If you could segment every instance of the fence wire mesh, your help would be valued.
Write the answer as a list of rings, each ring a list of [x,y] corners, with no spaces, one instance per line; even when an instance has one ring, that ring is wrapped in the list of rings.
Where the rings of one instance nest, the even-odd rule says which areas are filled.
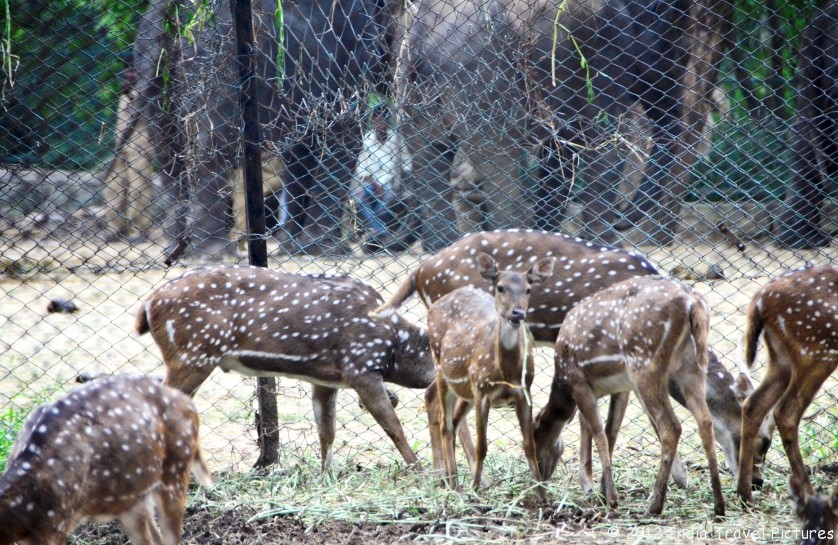
[[[467,233],[500,229],[535,229],[567,234],[600,245],[622,246],[647,256],[657,269],[691,283],[711,305],[711,346],[731,373],[736,369],[747,306],[758,287],[783,273],[805,265],[836,264],[838,132],[838,2],[497,0],[282,0],[253,1],[257,75],[270,269],[292,272],[346,274],[362,279],[387,298],[421,262]],[[158,345],[134,331],[134,318],[152,291],[198,265],[244,262],[246,230],[234,27],[229,2],[208,0],[6,1],[1,43],[3,67],[0,127],[0,419],[6,449],[26,413],[41,401],[70,388],[79,374],[165,374]],[[253,379],[216,371],[197,392],[205,450],[214,468],[248,468],[257,457]],[[338,395],[336,460],[394,458],[399,454],[350,388]],[[838,465],[838,385],[832,376],[819,391],[801,426],[803,455],[810,466]],[[319,452],[308,383],[282,378],[279,391],[281,457]],[[401,401],[396,410],[411,446],[429,458],[422,390],[389,386]],[[657,459],[657,441],[639,405],[633,401],[616,451]],[[539,347],[533,397],[536,411],[547,401],[553,370],[552,349]],[[501,407],[490,419],[491,445],[519,443],[514,412]],[[682,410],[684,458],[701,463],[703,455],[692,419]],[[426,306],[415,297],[402,306],[401,314],[414,324],[425,324]],[[786,468],[786,459],[776,440],[767,463]],[[567,430],[568,459],[576,451],[576,429]],[[766,365],[761,351],[754,374],[758,382]]]

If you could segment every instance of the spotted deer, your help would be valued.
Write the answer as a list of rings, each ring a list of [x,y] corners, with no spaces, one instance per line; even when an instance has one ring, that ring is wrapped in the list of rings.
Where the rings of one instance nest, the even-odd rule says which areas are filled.
[[[492,283],[478,274],[475,268],[475,257],[480,251],[489,254],[497,263],[499,270],[509,270],[533,263],[540,257],[556,257],[556,265],[553,274],[539,285],[533,286],[527,316],[528,324],[537,345],[553,347],[568,310],[584,298],[625,279],[659,274],[654,266],[644,257],[636,252],[604,246],[560,234],[531,230],[500,230],[467,235],[450,246],[425,259],[408,276],[389,300],[374,311],[376,316],[390,316],[415,292],[426,307],[457,288],[469,286],[491,293]],[[720,363],[718,367],[715,372],[707,376],[707,398],[716,431],[715,437],[722,447],[731,468],[736,474],[740,443],[741,411],[742,399],[754,389],[747,375],[732,376]],[[628,398],[627,394],[615,394],[612,398],[607,427],[609,438],[614,438],[621,422],[614,422],[615,417],[624,414]],[[444,459],[437,426],[430,425],[435,473],[441,477],[444,472]],[[435,423],[440,418],[436,387],[426,389],[426,401],[429,423]],[[767,427],[761,427],[755,439],[754,460],[759,464],[771,439]],[[674,475],[682,486],[686,483],[686,476],[677,460]],[[473,456],[465,432],[461,437],[470,462]],[[580,449],[580,455],[590,451],[590,439]],[[582,468],[590,465],[590,454],[579,462]],[[754,474],[755,483],[762,484],[759,472]],[[677,385],[670,383],[670,391],[677,393]]]
[[[822,266],[792,272],[768,283],[755,294],[748,308],[744,342],[744,359],[747,366],[752,367],[755,360],[759,338],[763,337],[768,350],[768,367],[762,382],[744,402],[742,416],[742,447],[740,451],[737,493],[746,504],[752,501],[751,476],[753,461],[750,438],[754,437],[769,411],[773,408],[773,418],[789,460],[792,476],[796,478],[805,493],[811,493],[812,489],[799,446],[798,428],[803,414],[822,385],[838,366],[838,267]]]
[[[161,352],[167,369],[164,383],[192,395],[216,367],[250,376],[283,376],[311,383],[314,414],[321,447],[321,468],[325,471],[331,465],[336,419],[336,397],[340,388],[354,388],[361,402],[391,439],[407,464],[417,464],[418,458],[409,445],[384,385],[385,381],[409,388],[427,388],[434,380],[434,368],[428,347],[427,332],[396,315],[384,319],[369,317],[368,313],[383,300],[372,287],[361,281],[347,276],[293,274],[256,267],[227,266],[196,269],[163,285],[148,297],[138,312],[135,329],[140,334],[150,331]]]
[[[735,479],[738,472],[741,418],[741,408],[745,398],[755,390],[749,374],[740,373],[735,377],[729,372],[712,350],[708,353],[707,383],[706,400],[713,420],[714,436],[725,455],[725,459]],[[580,420],[579,464],[577,476],[581,488],[587,493],[593,492],[594,484],[592,473],[592,436],[589,428]],[[612,402],[610,405],[605,430],[609,451],[612,457],[618,434],[626,409],[629,392],[611,393]],[[757,442],[759,447],[755,452],[755,460],[762,462],[770,446],[771,428],[767,421],[758,432]],[[677,452],[672,465],[672,480],[678,486],[685,489],[688,485],[688,476]],[[670,397],[683,407],[687,407],[686,399],[679,385],[670,379],[668,384]],[[753,478],[754,486],[763,485],[761,466],[757,466]]]
[[[38,406],[26,420],[8,458],[6,471],[0,477],[0,544],[53,545],[64,544],[69,534],[84,520],[105,521],[117,518],[133,544],[180,544],[186,497],[191,472],[202,485],[210,486],[211,479],[199,447],[198,416],[190,397],[145,377],[117,376],[90,382],[72,391],[62,399]],[[158,509],[159,529],[154,519],[154,508]]]
[[[616,507],[616,494],[611,473],[611,459],[606,437],[597,408],[597,398],[607,394],[635,391],[661,443],[661,459],[648,511],[653,516],[661,513],[682,427],[670,405],[668,387],[670,378],[678,385],[688,408],[697,421],[700,436],[708,461],[716,516],[723,516],[725,510],[715,450],[712,418],[705,398],[708,362],[709,311],[702,297],[680,281],[668,277],[649,276],[629,279],[604,289],[580,302],[569,312],[556,340],[555,353],[555,373],[548,402],[536,416],[535,434],[542,477],[548,478],[554,469],[559,455],[556,446],[559,435],[577,407],[595,439],[603,470],[603,487],[609,504]]]
[[[524,451],[536,484],[541,482],[536,456],[532,425],[532,405],[529,391],[534,375],[533,347],[525,322],[531,288],[539,284],[552,273],[555,261],[552,257],[542,259],[531,265],[526,272],[499,271],[493,258],[486,253],[477,253],[475,272],[492,283],[493,295],[472,287],[464,287],[447,294],[431,305],[428,314],[428,333],[431,349],[436,366],[436,386],[441,404],[439,427],[443,446],[446,478],[456,488],[457,472],[454,454],[454,431],[471,408],[475,406],[476,446],[471,482],[476,489],[480,486],[484,461],[487,451],[487,425],[489,410],[492,405],[513,402],[522,433]],[[539,501],[546,504],[544,488],[539,485],[536,490]]]
[[[838,541],[838,485],[833,490],[830,497],[807,490],[806,486],[796,477],[792,476],[789,481],[790,493],[797,517],[802,523],[800,533],[796,542],[799,545],[835,545]]]

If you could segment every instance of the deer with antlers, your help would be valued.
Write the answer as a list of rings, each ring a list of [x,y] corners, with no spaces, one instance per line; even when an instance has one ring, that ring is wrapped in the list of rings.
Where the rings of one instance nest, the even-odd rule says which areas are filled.
[[[6,471],[0,477],[0,544],[62,545],[74,529],[85,520],[105,521],[117,518],[133,544],[180,544],[186,497],[191,472],[201,484],[209,487],[211,480],[199,446],[197,413],[191,398],[146,377],[118,376],[93,381],[74,390],[60,400],[37,407],[26,420],[8,458]],[[159,513],[160,529],[154,519],[155,505]]]
[[[802,523],[797,545],[835,545],[838,541],[838,486],[835,487],[829,497],[806,489],[802,482],[796,476],[791,476],[789,481],[790,495],[798,518]]]
[[[580,302],[569,312],[556,340],[555,355],[555,372],[549,400],[536,417],[535,434],[542,477],[547,478],[552,474],[560,454],[556,446],[559,435],[577,407],[595,439],[603,470],[603,487],[607,501],[613,508],[617,504],[607,440],[597,408],[597,397],[631,390],[637,394],[661,443],[661,458],[648,513],[654,515],[661,514],[682,428],[669,402],[668,382],[671,378],[679,387],[688,408],[697,421],[700,436],[708,461],[714,498],[714,514],[720,517],[725,512],[714,442],[713,423],[706,400],[705,384],[707,379],[709,315],[707,305],[699,294],[675,278],[648,276],[629,279],[604,289]]]
[[[533,287],[527,312],[527,322],[537,345],[553,347],[568,311],[578,302],[604,288],[626,279],[659,274],[654,266],[644,257],[636,252],[604,246],[564,235],[534,230],[512,230],[471,233],[448,247],[425,259],[408,276],[388,301],[374,312],[375,316],[389,317],[415,292],[426,307],[460,287],[470,286],[492,293],[492,283],[475,272],[475,257],[480,251],[489,254],[496,262],[499,270],[509,270],[533,263],[543,256],[556,258],[556,265],[551,276]],[[721,445],[732,470],[736,473],[740,446],[741,410],[742,401],[754,389],[750,379],[745,373],[734,377],[713,356],[707,378],[707,399],[716,432],[715,437]],[[440,478],[446,473],[438,425],[440,408],[435,385],[425,390],[435,471]],[[612,449],[628,400],[627,392],[612,395],[606,431]],[[753,457],[758,469],[770,441],[770,430],[762,425],[754,439]],[[586,439],[580,450],[580,481],[585,488],[585,476],[590,474],[590,439]],[[677,457],[673,465],[673,477],[680,486],[686,486],[686,474]],[[460,435],[469,462],[473,462],[473,450],[467,432]],[[683,397],[676,383],[670,382],[670,393],[683,404]],[[762,478],[758,470],[753,476],[755,484],[761,484]]]
[[[532,420],[532,405],[529,391],[534,375],[533,345],[524,324],[532,286],[539,284],[552,273],[556,259],[550,257],[539,260],[525,272],[506,271],[500,272],[494,259],[484,252],[475,255],[476,273],[492,283],[493,296],[477,288],[462,287],[441,298],[430,307],[428,314],[428,332],[431,349],[436,365],[436,385],[441,403],[439,426],[443,446],[447,481],[456,487],[456,465],[454,455],[454,432],[472,406],[476,407],[476,448],[472,474],[473,487],[479,488],[487,447],[487,425],[489,410],[492,405],[513,402],[523,437],[524,452],[535,481],[541,482],[536,456]],[[536,488],[539,502],[546,503],[546,496],[542,486]]]
[[[740,451],[737,493],[746,504],[752,501],[751,476],[753,461],[750,438],[754,437],[769,411],[773,408],[773,417],[789,461],[792,475],[805,493],[811,493],[812,489],[799,446],[798,428],[803,414],[822,385],[838,366],[838,267],[822,266],[792,272],[768,283],[757,292],[749,305],[744,340],[745,347],[744,358],[748,367],[753,367],[759,338],[763,337],[768,350],[768,369],[760,385],[744,402],[742,416],[742,447]]]
[[[140,335],[150,331],[163,356],[167,371],[164,383],[192,395],[216,367],[250,376],[283,376],[311,383],[313,407],[321,447],[321,467],[324,471],[330,466],[335,433],[337,392],[344,387],[354,389],[363,405],[391,439],[407,464],[416,465],[419,460],[409,445],[384,385],[385,381],[409,388],[427,388],[434,380],[434,366],[429,350],[427,331],[396,315],[385,318],[369,317],[369,312],[383,301],[378,292],[364,282],[347,276],[294,274],[255,267],[228,266],[197,269],[163,285],[148,297],[138,312],[135,328]]]

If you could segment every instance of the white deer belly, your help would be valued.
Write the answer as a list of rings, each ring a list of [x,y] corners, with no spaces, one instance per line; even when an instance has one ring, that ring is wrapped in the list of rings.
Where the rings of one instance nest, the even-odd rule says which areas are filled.
[[[633,382],[626,371],[620,373],[599,377],[591,383],[594,394],[597,398],[612,394],[630,391],[634,391],[635,387]]]
[[[299,380],[323,386],[334,388],[348,388],[347,383],[334,373],[329,373],[323,376],[315,371],[317,366],[310,362],[317,356],[300,356],[251,351],[230,351],[221,358],[218,365],[223,371],[234,371],[243,375],[253,377],[282,377]],[[255,368],[247,364],[239,358],[256,359],[264,359],[267,364]]]

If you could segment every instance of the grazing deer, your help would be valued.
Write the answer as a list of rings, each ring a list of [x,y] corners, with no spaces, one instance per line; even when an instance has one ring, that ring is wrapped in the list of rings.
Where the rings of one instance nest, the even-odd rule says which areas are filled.
[[[197,269],[165,284],[150,295],[139,310],[135,328],[141,334],[150,331],[163,356],[167,371],[164,383],[192,395],[217,366],[225,371],[235,370],[246,376],[284,376],[312,383],[314,414],[321,446],[321,467],[325,471],[331,463],[335,430],[337,393],[339,388],[353,388],[366,408],[391,439],[407,464],[418,464],[418,458],[410,448],[384,385],[385,380],[408,388],[427,388],[434,380],[434,366],[428,347],[427,332],[396,315],[385,319],[369,317],[368,313],[383,300],[374,289],[360,280],[345,276],[291,274],[257,267],[230,266]]]
[[[838,366],[838,267],[822,266],[793,272],[767,283],[757,292],[749,306],[744,337],[745,348],[744,357],[748,367],[753,367],[759,338],[763,335],[768,351],[768,369],[760,385],[744,402],[742,416],[742,447],[740,451],[737,491],[744,503],[751,503],[752,441],[749,442],[772,408],[774,420],[790,463],[792,474],[806,493],[811,493],[812,489],[799,447],[798,428],[802,415],[822,385]]]
[[[475,272],[475,257],[480,251],[491,255],[501,270],[509,270],[533,263],[541,256],[553,257],[557,260],[553,275],[540,284],[533,287],[527,312],[527,321],[537,345],[552,347],[568,311],[578,302],[604,288],[628,278],[659,274],[653,265],[641,255],[630,251],[602,246],[564,235],[532,230],[503,230],[470,234],[426,259],[409,275],[387,303],[376,309],[375,316],[389,316],[415,292],[426,307],[457,288],[471,286],[492,293],[492,283]],[[707,376],[707,396],[716,431],[715,436],[723,448],[729,464],[736,474],[740,440],[741,406],[744,396],[753,389],[746,374],[735,378],[719,364],[719,370]],[[444,459],[438,427],[434,424],[440,420],[436,386],[426,389],[426,399],[435,471],[439,478],[445,473]],[[614,438],[620,423],[612,421],[624,413],[628,398],[626,394],[616,394],[612,397],[607,428],[609,437]],[[763,426],[755,439],[754,460],[759,463],[770,441],[767,429]],[[470,462],[473,457],[467,432],[460,435]],[[681,485],[685,484],[686,474],[681,469],[673,474]],[[755,472],[754,481],[761,485],[761,477]],[[674,384],[670,384],[670,392],[678,391]]]
[[[796,543],[800,545],[835,545],[838,541],[838,485],[834,489],[830,497],[807,490],[806,486],[796,477],[792,476],[789,481],[790,493],[795,509],[796,515],[802,524],[799,537]]]
[[[708,360],[706,399],[713,421],[715,439],[724,452],[727,465],[733,474],[734,481],[738,473],[738,460],[740,447],[741,409],[744,399],[754,391],[753,383],[746,373],[741,372],[735,377],[725,367],[711,349]],[[584,420],[580,418],[580,435],[578,481],[584,492],[589,493],[594,490],[592,471],[591,432]],[[619,429],[625,413],[629,392],[611,393],[612,400],[605,428],[609,451],[612,457]],[[757,487],[762,485],[761,463],[770,445],[771,430],[768,421],[758,432],[757,442],[761,446],[754,452],[757,464],[752,480]],[[687,474],[677,453],[672,468],[672,479],[678,487],[686,488],[688,483]],[[682,406],[687,408],[686,398],[676,382],[669,380],[669,396]],[[560,459],[562,446],[558,445],[559,453],[555,458],[555,463]]]
[[[606,394],[633,391],[637,394],[661,443],[661,460],[648,512],[653,516],[661,513],[682,427],[669,402],[668,382],[671,378],[679,387],[688,408],[697,421],[699,432],[708,461],[714,498],[714,514],[722,517],[725,511],[714,444],[713,424],[705,396],[708,362],[709,314],[703,298],[683,283],[673,278],[651,276],[629,279],[602,290],[579,303],[570,311],[556,341],[555,372],[549,400],[536,417],[535,433],[542,476],[549,479],[558,459],[557,438],[577,407],[595,438],[603,469],[603,486],[609,505],[616,505],[616,492],[611,474],[611,460],[606,436],[599,416],[596,399]]]
[[[441,403],[440,429],[448,483],[456,487],[456,465],[454,457],[454,431],[472,406],[476,406],[476,448],[472,483],[475,488],[479,488],[487,447],[487,421],[491,405],[514,402],[523,438],[524,451],[536,484],[541,482],[536,456],[532,425],[532,405],[529,391],[534,375],[533,345],[524,322],[532,286],[539,284],[552,273],[555,258],[544,258],[532,265],[526,272],[498,271],[496,262],[488,254],[478,253],[475,257],[477,273],[492,283],[494,296],[476,288],[465,287],[454,291],[435,302],[428,311],[428,334],[436,368],[436,385]],[[537,491],[539,502],[546,503],[545,490],[539,484]]]
[[[77,388],[60,400],[37,407],[26,420],[8,458],[7,470],[0,477],[0,544],[57,545],[65,543],[68,535],[85,520],[106,521],[117,518],[133,544],[180,544],[190,470],[201,484],[209,487],[211,480],[199,448],[198,416],[191,398],[145,377],[117,376],[91,382]],[[154,520],[154,506],[158,509],[159,529]]]

